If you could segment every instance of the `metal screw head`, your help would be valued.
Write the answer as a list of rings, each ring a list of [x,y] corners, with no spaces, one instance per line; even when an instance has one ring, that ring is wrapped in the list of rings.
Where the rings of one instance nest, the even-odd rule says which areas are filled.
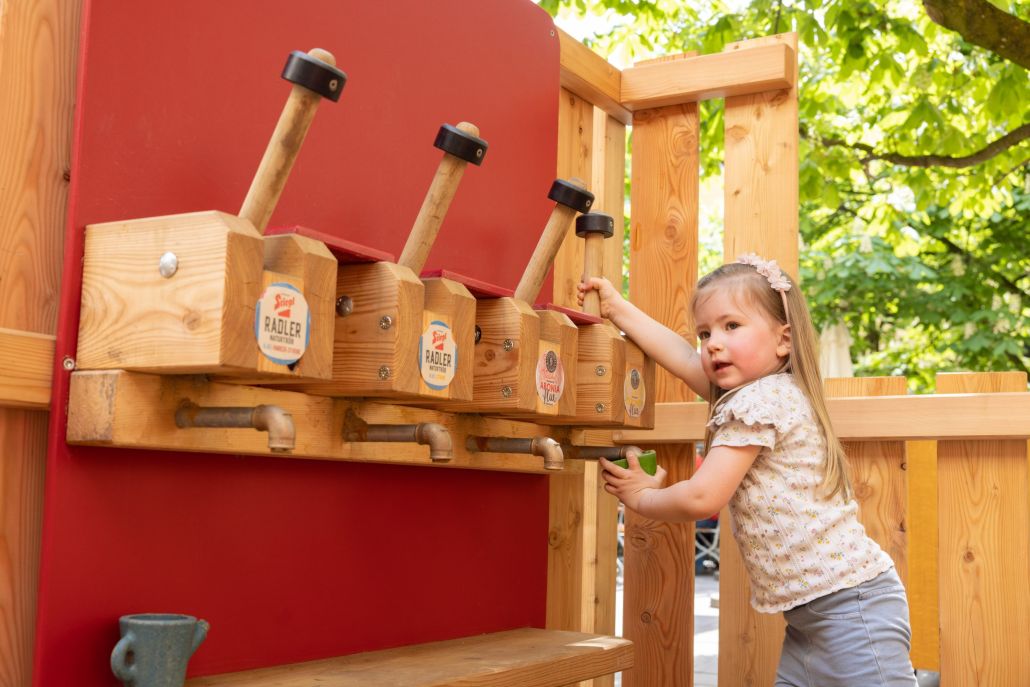
[[[384,365],[379,368],[378,372],[378,376],[380,380],[386,380],[390,378],[391,372],[390,367]]]
[[[336,299],[335,308],[337,315],[341,317],[345,317],[349,315],[353,312],[353,302],[352,298],[346,295],[342,295]]]
[[[476,344],[480,343],[482,336],[482,331],[479,325],[475,325],[474,330],[474,343]]]
[[[392,316],[386,315],[380,318],[379,327],[383,330],[387,330],[393,325],[393,321]]]
[[[606,368],[602,365],[598,365],[595,369],[595,374],[600,377],[604,376],[606,373]]]
[[[510,386],[505,385],[501,389],[501,395],[505,398],[509,398],[512,394],[512,390]]]
[[[75,370],[76,366],[75,360],[69,356],[65,356],[62,361],[62,366],[64,370],[71,371]]]
[[[514,349],[514,343],[512,339],[504,339],[503,343],[503,347],[504,351],[509,352]]]
[[[605,412],[605,404],[600,402],[595,405],[595,411],[600,414]]]
[[[163,278],[170,278],[177,272],[178,264],[177,256],[171,252],[166,252],[159,258],[159,272]]]

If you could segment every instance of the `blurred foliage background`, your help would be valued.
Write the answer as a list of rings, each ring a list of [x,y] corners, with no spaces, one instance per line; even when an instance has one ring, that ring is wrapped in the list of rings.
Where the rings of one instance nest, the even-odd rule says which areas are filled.
[[[800,43],[800,120],[801,278],[819,329],[843,323],[852,337],[851,353],[857,375],[905,375],[915,392],[931,391],[938,371],[1030,370],[1030,0],[880,0],[733,0],[688,3],[678,0],[539,0],[559,25],[620,68],[642,59],[687,51],[719,52],[727,42],[796,30]],[[721,263],[721,179],[723,124],[721,100],[701,103],[702,196],[700,249],[702,273]]]

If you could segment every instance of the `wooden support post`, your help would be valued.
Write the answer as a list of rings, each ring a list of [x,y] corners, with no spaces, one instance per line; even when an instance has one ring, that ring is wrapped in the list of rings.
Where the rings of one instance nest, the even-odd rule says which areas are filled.
[[[904,443],[900,441],[865,442],[843,442],[849,464],[851,479],[860,508],[859,517],[867,532],[891,557],[903,582],[908,582],[907,539],[905,530],[906,510],[906,480]],[[902,377],[828,378],[825,385],[827,396],[867,396],[900,395],[906,393],[906,379]]]
[[[1026,574],[1030,567],[1030,496],[1028,492],[1027,442],[1023,440],[1001,441],[942,441],[938,443],[939,499],[939,557],[941,648],[941,676],[946,685],[1030,685],[1030,657],[1025,650],[1030,631],[1030,583]],[[937,375],[938,393],[1027,391],[1027,375],[1023,372],[1001,372]]]
[[[694,336],[689,314],[689,299],[697,279],[697,235],[699,183],[698,150],[699,119],[696,102],[634,113],[634,141],[631,178],[630,299],[650,315],[692,341]],[[625,536],[624,633],[637,647],[636,668],[623,676],[626,687],[648,687],[652,685],[690,685],[693,677],[694,524],[659,523],[627,511]],[[693,473],[695,452],[693,442],[659,448],[658,462],[669,472],[669,484],[688,478]],[[693,395],[682,383],[661,369],[656,374],[655,395],[658,402],[693,400]]]
[[[912,633],[911,659],[915,668],[940,672],[940,647],[938,561],[939,556],[937,441],[910,441],[906,443],[907,487],[907,509],[906,513],[908,574],[906,588],[909,601]]]
[[[50,374],[56,328],[66,220],[81,7],[78,0],[5,0],[0,12],[0,85],[0,163],[0,274],[8,297],[0,300],[0,327],[31,337],[38,333],[30,370],[34,375]],[[37,411],[0,407],[0,687],[21,687],[31,684],[36,620],[48,414],[37,409],[49,406],[50,389],[42,387],[43,377],[37,376],[29,398],[16,391],[18,404],[32,405]],[[23,380],[28,370],[3,356],[0,378]]]
[[[798,273],[798,108],[796,87],[753,94],[727,97],[725,105],[725,177],[724,260],[731,261],[744,252],[756,252],[766,259],[775,259],[784,270],[796,278]],[[720,570],[720,647],[718,673],[720,686],[748,684],[771,684],[774,679],[783,637],[783,621],[780,615],[758,614],[749,606],[749,586],[729,528],[724,528],[721,535]],[[792,33],[729,44],[724,52],[741,51],[785,43],[795,55],[793,84],[797,82],[796,69],[797,35]]]

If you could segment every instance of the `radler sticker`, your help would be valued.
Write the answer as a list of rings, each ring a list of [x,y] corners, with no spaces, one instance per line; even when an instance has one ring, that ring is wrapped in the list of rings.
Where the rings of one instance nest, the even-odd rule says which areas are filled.
[[[269,285],[257,302],[255,318],[255,334],[259,349],[263,355],[273,362],[282,365],[290,365],[300,359],[308,346],[310,334],[310,311],[302,293],[289,283],[277,282]]]
[[[444,390],[454,378],[457,367],[457,347],[450,327],[445,323],[439,320],[432,319],[420,338],[419,345],[419,365],[422,378],[429,387],[435,390]]]

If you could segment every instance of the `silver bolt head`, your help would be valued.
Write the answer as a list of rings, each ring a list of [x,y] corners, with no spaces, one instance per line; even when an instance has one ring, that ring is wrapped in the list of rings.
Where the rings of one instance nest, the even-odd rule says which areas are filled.
[[[73,371],[76,367],[76,363],[74,359],[68,356],[65,356],[62,361],[62,368],[68,371]]]
[[[171,278],[177,272],[178,266],[178,260],[176,254],[169,251],[164,253],[159,260],[159,272],[163,278]]]
[[[606,369],[603,365],[598,365],[595,369],[595,374],[600,377],[604,376],[605,375],[607,370]]]
[[[393,323],[392,316],[386,315],[380,318],[379,327],[383,330],[389,330]]]
[[[351,314],[353,311],[354,306],[352,298],[346,295],[342,295],[336,299],[335,308],[337,315],[341,317],[345,317]]]
[[[501,395],[505,398],[509,398],[512,394],[512,390],[510,386],[505,385],[501,389]]]
[[[514,347],[514,343],[512,339],[504,339],[503,344],[503,348],[506,352],[510,352]]]
[[[391,372],[390,367],[384,365],[379,368],[378,372],[378,376],[380,380],[386,380],[390,378]]]
[[[605,404],[600,402],[595,405],[595,411],[600,414],[605,412]]]

